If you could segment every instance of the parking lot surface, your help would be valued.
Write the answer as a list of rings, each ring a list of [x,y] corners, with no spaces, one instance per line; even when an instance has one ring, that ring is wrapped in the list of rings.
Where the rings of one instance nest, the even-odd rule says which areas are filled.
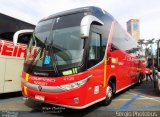
[[[68,109],[63,107],[60,107],[40,102],[39,102],[24,98],[23,97],[20,92],[15,93],[11,93],[0,95],[0,116],[5,117],[10,117],[8,116],[17,117],[21,117],[30,116],[37,117],[35,116],[54,117],[60,117],[65,116],[72,117],[103,117],[116,116],[118,117],[123,116],[127,117],[134,116],[150,116],[160,116],[160,92],[153,88],[153,82],[149,81],[143,81],[143,83],[139,86],[135,85],[115,95],[114,99],[113,99],[111,104],[108,106],[102,106],[100,102],[92,106],[85,109],[79,110]]]

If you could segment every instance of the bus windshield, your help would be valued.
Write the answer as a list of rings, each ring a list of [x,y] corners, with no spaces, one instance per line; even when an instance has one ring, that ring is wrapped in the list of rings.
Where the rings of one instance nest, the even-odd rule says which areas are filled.
[[[31,39],[30,40],[28,47],[26,59],[25,63],[29,65],[31,64],[34,68],[36,67],[47,68],[51,69],[56,67],[61,68],[66,68],[66,66],[78,66],[82,64],[82,60],[84,51],[84,39],[80,39],[80,22],[83,17],[83,13],[77,13],[79,14],[69,15],[65,16],[47,20],[42,21],[36,26],[35,31]],[[75,19],[73,18],[77,18],[77,20]]]

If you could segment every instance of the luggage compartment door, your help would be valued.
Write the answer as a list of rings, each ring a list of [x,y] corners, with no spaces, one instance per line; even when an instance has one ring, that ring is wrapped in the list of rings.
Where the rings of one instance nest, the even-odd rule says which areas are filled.
[[[5,76],[4,91],[5,92],[9,92],[20,91],[21,89],[21,85],[20,87],[21,81],[21,76],[23,68],[24,59],[22,58],[17,59],[16,57],[16,59],[12,59],[8,58],[7,60],[6,58],[6,63]]]
[[[6,59],[5,58],[1,58],[0,56],[0,94],[4,92],[4,85],[5,71],[5,63]]]

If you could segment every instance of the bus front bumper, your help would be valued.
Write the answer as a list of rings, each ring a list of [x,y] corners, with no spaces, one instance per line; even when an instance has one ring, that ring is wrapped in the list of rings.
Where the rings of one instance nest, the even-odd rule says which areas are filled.
[[[95,99],[92,101],[86,101],[87,93],[87,87],[85,86],[80,87],[72,90],[61,92],[55,93],[49,92],[45,92],[31,89],[25,86],[23,82],[22,82],[21,86],[22,88],[22,92],[23,96],[31,99],[47,103],[56,105],[65,107],[75,109],[81,109],[86,108],[92,105],[105,99],[105,97],[100,98],[96,100]]]

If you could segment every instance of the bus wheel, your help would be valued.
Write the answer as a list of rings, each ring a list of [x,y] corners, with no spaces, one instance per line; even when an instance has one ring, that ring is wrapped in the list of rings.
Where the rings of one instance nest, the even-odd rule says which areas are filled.
[[[108,105],[111,103],[113,96],[113,86],[111,82],[108,84],[108,86],[106,90],[106,99],[102,101],[103,105],[107,106]]]

